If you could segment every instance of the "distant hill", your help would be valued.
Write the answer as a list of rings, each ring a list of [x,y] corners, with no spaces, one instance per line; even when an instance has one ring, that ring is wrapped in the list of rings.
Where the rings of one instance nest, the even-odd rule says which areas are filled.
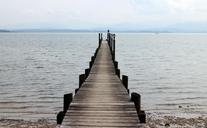
[[[98,30],[93,30],[81,29],[17,29],[12,31],[17,32],[103,32]]]
[[[0,29],[0,32],[11,32],[8,30]]]

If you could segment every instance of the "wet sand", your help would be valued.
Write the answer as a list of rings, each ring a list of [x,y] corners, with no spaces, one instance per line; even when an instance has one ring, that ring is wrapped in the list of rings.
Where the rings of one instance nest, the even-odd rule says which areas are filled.
[[[0,119],[0,128],[54,128],[56,127],[56,123],[55,122],[51,122],[47,120],[43,120],[33,121],[35,122],[31,121],[20,120],[10,119]]]
[[[187,118],[171,116],[161,116],[147,115],[147,119],[146,128],[207,128],[207,117],[203,117]],[[56,125],[56,122],[51,122],[47,120],[39,120],[35,122],[22,120],[8,119],[0,119],[0,128],[56,128],[60,127]]]

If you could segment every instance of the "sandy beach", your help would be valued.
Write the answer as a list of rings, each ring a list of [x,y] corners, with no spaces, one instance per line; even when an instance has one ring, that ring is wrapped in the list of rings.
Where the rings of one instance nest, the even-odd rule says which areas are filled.
[[[56,123],[55,122],[51,122],[46,120],[39,120],[35,122],[34,120],[34,122],[32,121],[19,120],[11,119],[0,119],[0,128],[54,128],[56,127]]]
[[[207,128],[207,117],[185,118],[181,117],[169,116],[164,116],[160,117],[152,115],[147,115],[147,119],[146,128]],[[47,120],[39,120],[35,122],[33,121],[18,120],[10,119],[1,119],[0,122],[0,128],[56,128],[60,127],[56,125],[56,122],[52,122]]]

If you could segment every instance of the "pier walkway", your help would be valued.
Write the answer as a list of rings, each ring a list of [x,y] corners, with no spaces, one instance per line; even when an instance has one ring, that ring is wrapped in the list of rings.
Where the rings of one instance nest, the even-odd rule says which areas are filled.
[[[103,127],[112,128],[120,127],[131,128],[141,128],[145,122],[145,112],[140,110],[140,95],[136,93],[132,93],[131,99],[129,95],[128,84],[128,77],[124,76],[120,80],[120,71],[118,68],[118,63],[114,61],[115,58],[113,52],[115,52],[115,36],[113,42],[102,40],[102,36],[99,36],[99,46],[96,51],[95,55],[91,59],[89,69],[86,69],[85,74],[80,75],[80,82],[79,87],[76,91],[74,97],[70,94],[64,96],[64,106],[63,119],[59,122],[61,122],[61,128],[105,128]]]

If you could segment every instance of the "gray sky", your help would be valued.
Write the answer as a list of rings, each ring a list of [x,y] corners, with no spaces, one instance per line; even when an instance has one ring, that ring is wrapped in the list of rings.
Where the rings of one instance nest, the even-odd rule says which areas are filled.
[[[191,24],[197,25],[202,24],[202,26],[207,26],[207,0],[0,0],[0,28],[7,29],[34,28],[53,28],[92,29],[103,28],[136,29],[140,28],[143,29],[148,29],[163,28],[171,26],[174,27],[180,27],[180,25]]]

